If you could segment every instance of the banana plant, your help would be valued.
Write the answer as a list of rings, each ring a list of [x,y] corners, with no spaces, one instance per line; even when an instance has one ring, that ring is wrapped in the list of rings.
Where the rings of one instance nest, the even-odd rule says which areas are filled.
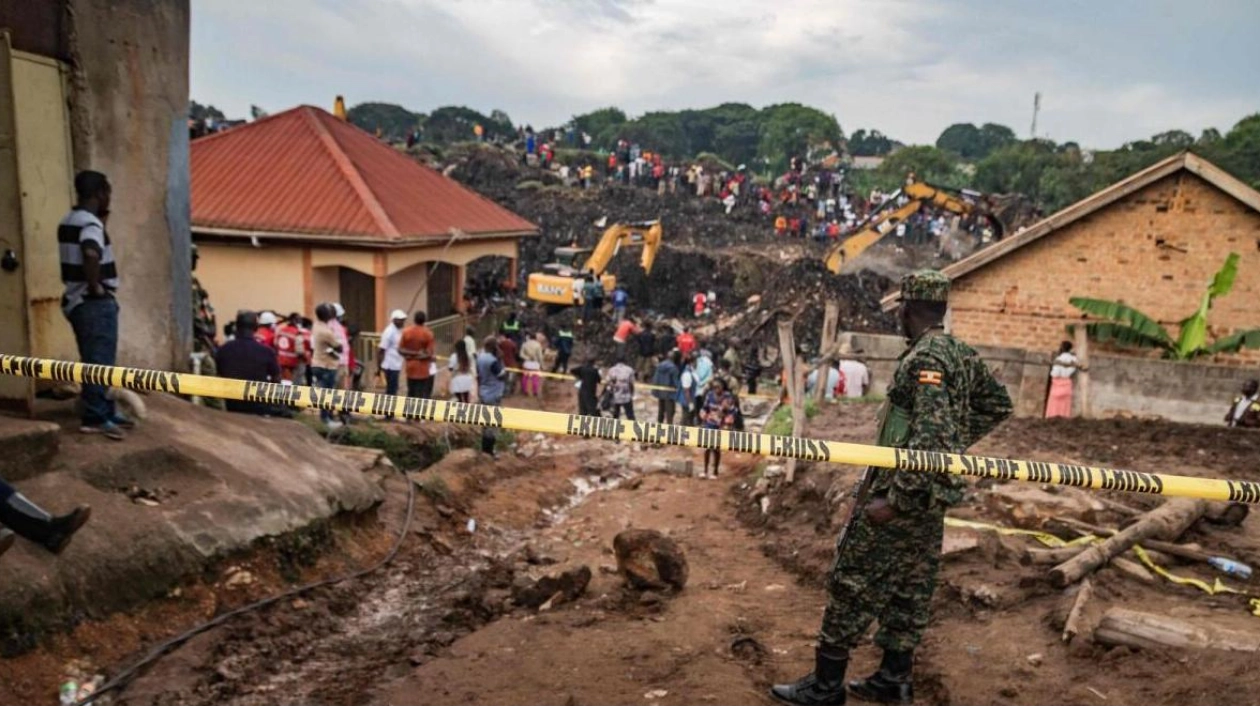
[[[1185,360],[1248,349],[1260,348],[1260,329],[1243,330],[1208,343],[1208,315],[1214,300],[1230,293],[1237,275],[1239,258],[1238,253],[1230,253],[1201,298],[1198,309],[1187,318],[1179,322],[1179,333],[1175,338],[1157,321],[1138,310],[1119,302],[1078,297],[1071,298],[1069,302],[1084,313],[1103,320],[1085,324],[1088,336],[1095,341],[1130,348],[1160,349],[1166,359]],[[1069,331],[1073,331],[1075,326],[1068,326]]]

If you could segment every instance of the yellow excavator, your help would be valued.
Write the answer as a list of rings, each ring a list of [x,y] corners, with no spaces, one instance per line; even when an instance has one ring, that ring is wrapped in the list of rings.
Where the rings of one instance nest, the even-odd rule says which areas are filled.
[[[607,228],[595,248],[564,247],[556,248],[554,262],[544,265],[542,272],[531,273],[528,278],[527,295],[529,299],[553,305],[569,306],[582,304],[584,300],[583,285],[592,277],[599,279],[605,292],[610,294],[616,285],[615,276],[605,271],[622,247],[642,247],[641,264],[646,274],[650,272],[662,240],[662,228],[659,220],[642,222],[613,224]]]
[[[983,215],[990,221],[996,238],[1002,238],[1004,228],[1001,222],[992,212],[983,194],[969,190],[953,190],[915,181],[887,197],[879,209],[874,212],[848,236],[841,236],[841,240],[829,248],[824,258],[825,265],[833,273],[840,274],[844,266],[895,229],[897,225],[926,206],[932,206],[963,216],[975,213]],[[898,204],[902,197],[906,199],[904,203]]]

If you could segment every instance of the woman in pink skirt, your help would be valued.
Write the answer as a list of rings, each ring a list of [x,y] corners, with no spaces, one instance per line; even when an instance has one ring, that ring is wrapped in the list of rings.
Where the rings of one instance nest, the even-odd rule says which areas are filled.
[[[1055,358],[1052,366],[1049,393],[1045,411],[1045,418],[1060,417],[1071,417],[1072,409],[1073,383],[1072,379],[1077,370],[1086,370],[1080,366],[1078,358],[1072,352],[1073,344],[1065,340],[1061,345],[1058,354]]]

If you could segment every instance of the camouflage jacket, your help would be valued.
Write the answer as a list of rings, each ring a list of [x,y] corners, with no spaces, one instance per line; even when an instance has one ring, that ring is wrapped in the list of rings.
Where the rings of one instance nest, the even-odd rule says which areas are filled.
[[[194,275],[191,279],[194,351],[200,351],[204,350],[215,341],[217,331],[215,312],[210,302],[208,293],[200,284],[198,278]]]
[[[888,394],[889,408],[881,428],[881,444],[898,448],[960,453],[986,435],[1011,414],[1012,404],[1007,391],[970,346],[934,327],[917,338],[902,355]],[[874,482],[873,493],[885,495],[899,511],[923,510],[935,505],[949,506],[961,501],[964,481],[955,475],[900,471],[884,471]]]

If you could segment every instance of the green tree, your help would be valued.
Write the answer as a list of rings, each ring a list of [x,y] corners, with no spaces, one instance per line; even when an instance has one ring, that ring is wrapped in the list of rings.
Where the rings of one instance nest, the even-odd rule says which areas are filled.
[[[979,128],[970,123],[956,123],[946,128],[937,139],[935,144],[937,148],[953,152],[966,160],[973,160],[982,158],[987,155],[986,147]]]
[[[1006,145],[995,150],[975,165],[974,186],[981,191],[993,193],[1023,193],[1039,203],[1044,203],[1041,197],[1041,180],[1047,170],[1061,163],[1062,157],[1052,142],[1041,140],[1030,140]]]
[[[818,110],[796,103],[771,105],[761,110],[761,132],[759,155],[767,160],[772,169],[779,171],[785,169],[790,158],[794,156],[804,157],[811,146],[822,145],[838,151],[843,141],[843,133],[835,118]]]
[[[373,133],[379,128],[383,136],[389,139],[401,139],[409,132],[424,123],[424,116],[410,111],[400,105],[380,102],[364,102],[347,109],[347,120],[364,130]]]
[[[226,116],[218,109],[212,105],[202,105],[192,99],[189,106],[189,118],[193,120],[200,121],[209,118],[219,121],[225,120]]]
[[[1121,302],[1075,297],[1069,300],[1071,304],[1085,313],[1105,320],[1085,324],[1087,335],[1101,343],[1113,343],[1122,347],[1162,350],[1165,359],[1186,360],[1223,353],[1233,353],[1245,348],[1260,348],[1260,329],[1239,331],[1209,343],[1207,337],[1209,312],[1214,300],[1230,293],[1237,276],[1239,257],[1238,253],[1230,253],[1222,267],[1215,275],[1202,296],[1197,310],[1179,323],[1179,332],[1176,338],[1153,318]]]
[[[607,107],[573,117],[572,122],[576,129],[580,133],[584,132],[592,136],[592,140],[608,131],[612,127],[619,126],[627,122],[627,115],[617,107]],[[609,145],[593,143],[591,147],[609,147]]]
[[[900,149],[890,154],[875,171],[878,185],[884,188],[894,188],[903,184],[908,173],[913,172],[918,180],[946,187],[959,188],[967,186],[967,176],[959,170],[959,159],[955,154],[932,146],[912,146]]]
[[[1018,142],[1016,135],[1009,127],[993,123],[985,123],[979,128],[983,150],[983,155],[986,156],[995,150]]]
[[[859,129],[849,138],[847,146],[850,154],[856,156],[883,156],[889,154],[896,145],[895,141],[876,130]]]
[[[715,131],[714,137],[713,152],[717,153],[733,164],[744,164],[749,165],[755,161],[760,139],[760,131],[757,121],[753,119],[736,121],[720,125]]]
[[[1219,149],[1209,154],[1209,160],[1215,158],[1219,165],[1255,188],[1260,188],[1260,112],[1249,116],[1239,121],[1219,143]]]

